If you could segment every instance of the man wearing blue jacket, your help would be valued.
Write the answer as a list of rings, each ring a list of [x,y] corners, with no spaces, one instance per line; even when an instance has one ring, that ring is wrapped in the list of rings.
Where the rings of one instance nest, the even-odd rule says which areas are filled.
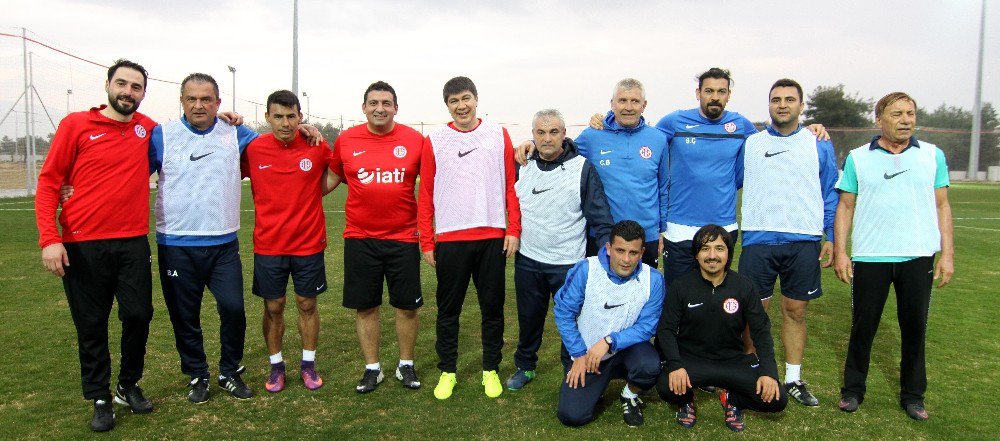
[[[585,129],[576,140],[580,154],[590,160],[596,167],[605,189],[612,216],[615,220],[633,219],[645,229],[643,262],[654,268],[658,268],[658,258],[665,244],[659,233],[665,231],[667,215],[668,166],[666,146],[666,139],[661,132],[646,124],[642,115],[647,103],[643,86],[638,80],[627,78],[617,82],[611,102],[611,109],[604,118],[604,130]],[[592,228],[589,237],[588,257],[595,255],[599,247]]]
[[[633,427],[643,424],[642,408],[644,404],[637,394],[654,386],[660,371],[659,356],[650,341],[655,331],[662,309],[664,296],[663,277],[659,272],[640,261],[646,232],[636,221],[624,220],[614,225],[610,234],[610,242],[595,256],[579,262],[570,270],[565,283],[555,296],[554,317],[562,340],[573,361],[567,367],[566,381],[561,386],[557,416],[562,423],[569,426],[581,426],[592,421],[595,407],[612,378],[624,378],[628,381],[621,394],[624,422]]]
[[[783,319],[781,335],[785,350],[785,390],[800,403],[807,406],[819,406],[819,401],[807,388],[807,383],[801,380],[801,369],[806,341],[806,307],[810,301],[821,296],[821,259],[831,257],[835,213],[839,198],[835,186],[838,176],[833,145],[830,141],[820,141],[801,127],[798,120],[803,107],[801,86],[793,80],[781,79],[774,83],[769,93],[769,111],[772,125],[746,139],[744,161],[745,176],[742,201],[743,246],[738,271],[751,280],[762,299],[764,310],[768,309],[777,276],[781,278],[780,302]],[[753,343],[745,333],[744,338],[747,347],[752,349]],[[822,266],[829,266],[832,261],[828,259]]]
[[[565,122],[560,112],[552,108],[536,112],[533,121],[533,138],[537,148],[529,163],[519,167],[515,189],[521,205],[522,227],[521,247],[516,255],[514,276],[517,298],[519,340],[514,357],[517,370],[506,382],[508,390],[519,390],[534,378],[545,319],[548,311],[549,299],[561,288],[571,267],[585,257],[587,225],[596,233],[597,242],[603,247],[608,241],[608,236],[613,223],[601,181],[593,163],[578,154],[576,144],[566,136]],[[563,347],[563,359],[569,357]]]

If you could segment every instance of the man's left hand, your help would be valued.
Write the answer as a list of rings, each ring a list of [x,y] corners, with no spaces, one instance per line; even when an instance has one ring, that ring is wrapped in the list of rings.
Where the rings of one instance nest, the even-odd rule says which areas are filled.
[[[234,126],[238,126],[242,125],[244,121],[242,116],[234,112],[220,112],[216,115],[220,118],[219,119],[228,124]]]
[[[507,258],[511,258],[519,249],[519,237],[508,235],[504,237],[503,247],[503,251],[506,257]]]
[[[832,242],[828,241],[824,241],[822,244],[819,256],[820,265],[822,268],[826,268],[830,267],[833,263],[833,246]]]
[[[315,126],[308,124],[300,124],[298,127],[300,133],[308,139],[309,145],[314,146],[320,145],[325,139],[322,134]]]
[[[756,391],[764,403],[768,403],[779,398],[779,386],[777,380],[768,376],[760,376],[756,383]]]

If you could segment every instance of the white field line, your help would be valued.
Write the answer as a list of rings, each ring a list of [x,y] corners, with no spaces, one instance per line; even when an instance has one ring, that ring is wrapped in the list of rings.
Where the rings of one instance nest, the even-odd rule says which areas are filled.
[[[963,228],[977,230],[985,231],[1000,232],[1000,229],[985,228],[956,225],[952,225],[956,228]]]

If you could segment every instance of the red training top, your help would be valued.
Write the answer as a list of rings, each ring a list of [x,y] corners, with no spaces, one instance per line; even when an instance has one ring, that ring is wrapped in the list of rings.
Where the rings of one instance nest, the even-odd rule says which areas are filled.
[[[88,111],[72,113],[62,120],[53,138],[49,152],[39,175],[35,203],[36,224],[39,231],[39,245],[43,248],[54,243],[75,242],[143,236],[149,232],[149,182],[148,141],[155,122],[137,111],[128,122],[119,122],[104,116],[99,112],[108,106],[103,105]],[[61,239],[56,223],[56,211],[59,204],[60,187],[64,184],[73,185],[74,194],[63,206],[57,221],[62,228]]]
[[[363,124],[352,127],[340,134],[334,144],[334,155],[330,168],[346,181],[348,188],[348,194],[345,206],[345,238],[369,238],[417,243],[417,231],[415,185],[421,162],[422,135],[410,127],[396,123],[391,131],[384,135],[374,134]]]
[[[326,226],[322,203],[322,191],[321,186],[324,172],[329,166],[333,154],[325,141],[317,146],[310,146],[307,139],[297,133],[294,139],[287,144],[275,138],[271,132],[258,137],[248,145],[241,159],[242,175],[250,177],[255,210],[255,225],[253,234],[254,252],[263,255],[307,256],[323,251],[326,247]]]
[[[514,187],[516,178],[513,146],[506,128],[503,129],[504,147],[505,203],[507,211],[507,229],[491,227],[477,227],[438,234],[435,239],[433,224],[434,214],[434,179],[436,172],[436,165],[433,147],[429,137],[424,139],[421,169],[421,178],[418,221],[420,234],[420,245],[423,252],[434,251],[434,242],[465,241],[502,238],[508,235],[520,238],[521,226],[520,222],[521,218],[519,201]],[[453,123],[448,123],[449,128],[461,132]],[[473,131],[482,124],[481,118],[479,124]]]

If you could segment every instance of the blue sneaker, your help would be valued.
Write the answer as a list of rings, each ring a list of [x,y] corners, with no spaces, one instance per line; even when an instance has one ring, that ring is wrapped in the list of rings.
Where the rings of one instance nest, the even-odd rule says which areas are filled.
[[[514,391],[519,390],[525,386],[534,379],[536,375],[534,370],[526,370],[518,368],[516,372],[505,382],[508,390]]]

